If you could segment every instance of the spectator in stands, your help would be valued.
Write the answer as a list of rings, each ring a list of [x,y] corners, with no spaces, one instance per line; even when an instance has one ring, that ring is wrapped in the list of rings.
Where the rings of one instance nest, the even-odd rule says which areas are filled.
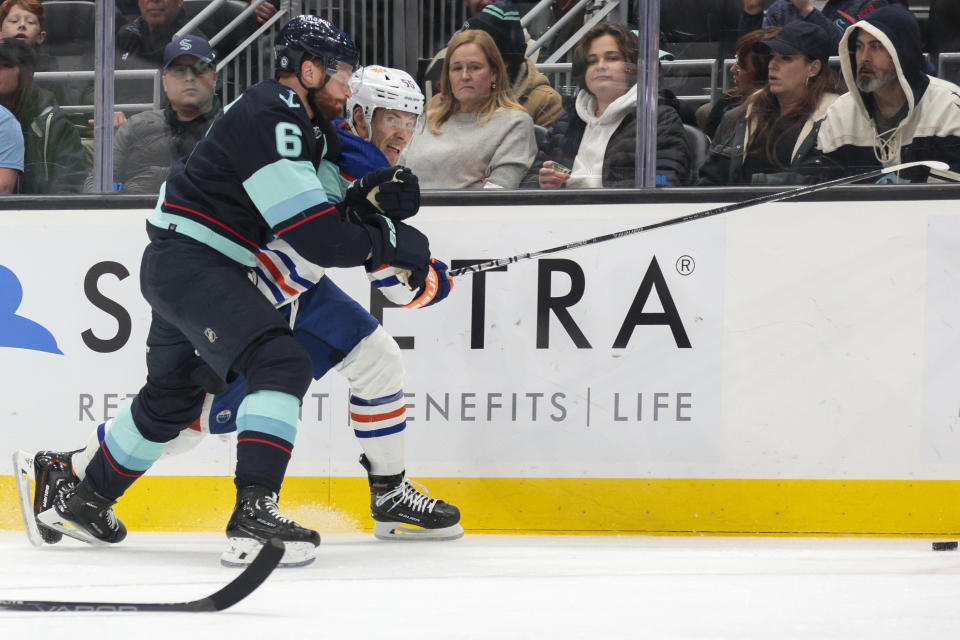
[[[524,54],[527,46],[518,11],[510,0],[501,0],[486,6],[466,21],[460,30],[477,29],[486,31],[493,39],[505,64],[510,84],[509,96],[524,108],[538,126],[550,127],[562,111],[561,95],[551,86],[547,77],[536,69],[534,57],[526,58]]]
[[[215,94],[217,75],[214,64],[215,55],[208,41],[198,36],[188,35],[177,39],[165,46],[162,69],[162,86],[170,103],[162,109],[142,112],[132,116],[119,129],[114,140],[114,183],[116,191],[138,194],[156,194],[167,177],[171,166],[181,157],[188,154],[203,136],[221,110]],[[84,185],[85,192],[98,190],[91,173]]]
[[[130,23],[140,16],[140,10],[138,4],[139,0],[115,0],[115,6],[120,15],[117,26],[121,26],[124,24]]]
[[[700,169],[700,185],[768,184],[801,182],[800,169],[815,150],[817,130],[829,106],[835,102],[842,88],[834,72],[826,63],[833,50],[830,38],[822,28],[811,22],[797,21],[788,24],[773,40],[762,40],[754,45],[761,52],[770,51],[767,86],[748,97],[744,104],[723,117],[710,150],[709,158]]]
[[[13,193],[24,166],[24,142],[21,129],[14,115],[4,107],[0,106],[0,194],[8,194]]]
[[[262,24],[275,15],[279,8],[280,0],[267,0],[258,6],[255,10],[255,14],[258,22]],[[257,0],[250,0],[250,4],[254,4]]]
[[[580,88],[573,108],[564,112],[553,125],[542,145],[532,171],[524,181],[525,185],[547,188],[568,187],[629,187],[635,184],[636,152],[636,64],[638,49],[637,36],[621,24],[600,23],[586,33],[573,50],[573,74]],[[682,123],[676,109],[662,103],[658,106],[657,131],[657,184],[676,186],[688,182],[691,166]],[[572,171],[557,171],[557,164]]]
[[[510,84],[509,97],[524,108],[537,125],[549,127],[562,111],[562,100],[560,94],[551,86],[547,77],[535,68],[536,55],[525,58],[527,43],[523,28],[520,23],[520,13],[510,0],[500,0],[488,3],[466,20],[460,30],[479,29],[487,32],[493,39],[505,64]],[[428,98],[435,94],[447,49],[436,54],[424,74]]]
[[[467,10],[468,16],[478,15],[486,6],[494,3],[497,0],[462,0]]]
[[[117,62],[118,68],[155,68],[161,66],[164,49],[175,33],[188,22],[183,7],[183,0],[139,0],[140,16],[130,23],[121,27],[116,34]],[[207,37],[200,29],[195,29],[191,32],[202,37]]]
[[[744,12],[741,17],[740,33],[744,34],[757,29],[778,26],[782,27],[794,21],[807,21],[821,26],[827,33],[833,42],[835,51],[843,32],[848,26],[861,19],[873,9],[888,5],[887,0],[829,0],[825,2],[821,0],[775,0],[764,12],[764,5],[770,3],[763,0],[744,0]]]
[[[20,123],[24,141],[24,171],[17,188],[19,194],[47,194],[79,192],[88,169],[87,156],[75,127],[57,105],[50,92],[36,87],[33,82],[33,52],[29,45],[17,39],[0,38],[0,104],[12,112]]]
[[[42,71],[55,70],[56,66],[54,58],[39,48],[46,38],[46,18],[43,4],[38,0],[5,0],[0,6],[0,37],[7,38],[17,38],[34,48],[35,71]]]
[[[424,97],[413,78],[405,71],[377,66],[366,66],[354,72],[350,81],[351,96],[346,103],[346,118],[333,121],[341,146],[341,155],[338,161],[341,177],[351,183],[371,171],[401,164],[401,158],[414,136],[423,130],[424,114]]]
[[[885,166],[921,160],[940,160],[948,163],[954,173],[960,171],[960,86],[923,74],[919,24],[911,12],[899,5],[891,5],[872,12],[863,20],[848,28],[841,43],[841,69],[850,91],[831,107],[819,132],[818,147],[825,155],[826,170],[851,175]],[[921,167],[900,173],[899,181],[924,181],[928,176],[928,169]]]
[[[714,137],[724,113],[741,105],[748,96],[766,85],[770,57],[768,53],[761,53],[754,51],[753,47],[757,42],[775,37],[780,31],[781,27],[770,27],[749,32],[738,40],[735,45],[735,62],[731,68],[734,86],[707,109],[708,113],[701,128],[710,138]],[[698,110],[698,120],[700,116],[700,110]]]
[[[442,69],[441,92],[427,102],[427,131],[415,139],[408,150],[407,164],[419,177],[421,187],[429,189],[490,188],[516,188],[533,160],[536,150],[532,119],[509,95],[509,86],[505,66],[493,40],[484,30],[469,30],[458,33],[450,40]]]
[[[931,57],[936,63],[940,53],[951,52],[960,52],[960,3],[955,0],[930,0],[927,40]]]

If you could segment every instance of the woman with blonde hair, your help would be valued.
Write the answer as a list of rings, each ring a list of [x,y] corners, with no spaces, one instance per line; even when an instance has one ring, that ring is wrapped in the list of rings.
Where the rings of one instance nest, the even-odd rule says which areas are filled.
[[[415,139],[407,153],[407,164],[419,178],[421,188],[432,189],[496,188],[516,188],[533,160],[536,150],[533,121],[523,108],[509,97],[509,81],[504,63],[492,38],[482,30],[465,30],[455,35],[449,43],[443,65],[440,92],[427,102],[427,130]]]

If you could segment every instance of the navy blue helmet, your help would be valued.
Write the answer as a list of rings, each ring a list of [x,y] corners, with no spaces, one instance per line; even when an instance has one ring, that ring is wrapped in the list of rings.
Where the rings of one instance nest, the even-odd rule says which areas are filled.
[[[280,31],[275,39],[274,48],[276,57],[275,70],[299,73],[304,53],[310,53],[323,59],[325,68],[331,73],[335,73],[339,62],[347,63],[355,70],[359,64],[359,52],[349,36],[330,22],[315,15],[300,15],[289,21]]]

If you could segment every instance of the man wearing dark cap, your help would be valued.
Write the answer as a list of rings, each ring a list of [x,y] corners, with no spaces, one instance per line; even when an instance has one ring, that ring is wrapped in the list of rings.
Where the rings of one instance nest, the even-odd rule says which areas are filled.
[[[841,69],[849,91],[830,108],[819,132],[818,146],[825,156],[826,170],[850,175],[902,163],[923,160],[938,160],[950,164],[952,172],[960,172],[960,86],[924,74],[919,24],[911,12],[900,5],[890,5],[876,10],[846,30],[840,45]],[[927,181],[930,169],[918,167],[889,178],[895,181]]]
[[[524,54],[527,46],[519,12],[510,0],[501,0],[493,3],[487,3],[467,19],[459,31],[476,29],[486,31],[495,42],[506,66],[510,82],[510,97],[521,105],[537,125],[549,127],[562,112],[562,101],[558,92],[552,88],[547,77],[536,69],[534,57],[526,58]],[[439,80],[446,49],[437,54],[425,74],[427,87],[425,93],[428,99],[440,89],[436,84]]]
[[[215,53],[206,39],[193,35],[186,35],[171,42],[164,48],[162,70],[162,84],[169,102],[163,109],[142,112],[129,118],[118,130],[114,142],[114,190],[126,193],[155,194],[166,179],[173,164],[180,158],[188,154],[202,137],[220,110],[215,93],[217,74],[215,67]],[[95,187],[91,174],[85,184],[85,190],[94,191]]]

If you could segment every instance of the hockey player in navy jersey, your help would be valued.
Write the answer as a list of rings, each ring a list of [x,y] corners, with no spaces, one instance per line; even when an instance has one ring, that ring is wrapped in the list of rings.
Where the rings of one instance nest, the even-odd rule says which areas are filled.
[[[351,421],[365,451],[361,459],[371,482],[371,511],[382,535],[411,524],[416,530],[451,538],[462,534],[457,508],[421,494],[405,476],[402,436],[405,424],[399,348],[368,313],[323,276],[323,268],[363,266],[370,272],[391,271],[393,280],[384,287],[413,307],[432,305],[450,291],[443,264],[431,259],[427,237],[401,221],[417,212],[420,194],[415,175],[398,167],[380,169],[342,190],[336,161],[341,151],[330,120],[340,113],[349,95],[348,78],[357,64],[357,51],[346,34],[317,16],[298,16],[282,29],[276,40],[277,79],[255,85],[228,107],[192,153],[174,166],[147,226],[149,241],[141,268],[141,287],[154,316],[147,341],[148,380],[137,396],[86,449],[70,454],[40,452],[30,460],[37,480],[33,505],[44,541],[55,542],[61,532],[86,541],[119,542],[127,533],[111,506],[181,432],[202,415],[205,395],[224,392],[235,377],[244,378],[243,398],[236,412],[237,437],[236,506],[227,526],[229,545],[221,560],[226,564],[245,564],[268,537],[279,536],[286,544],[283,566],[311,563],[320,535],[281,516],[277,506],[278,495],[295,440],[300,402],[310,382],[334,366],[351,382]]]

